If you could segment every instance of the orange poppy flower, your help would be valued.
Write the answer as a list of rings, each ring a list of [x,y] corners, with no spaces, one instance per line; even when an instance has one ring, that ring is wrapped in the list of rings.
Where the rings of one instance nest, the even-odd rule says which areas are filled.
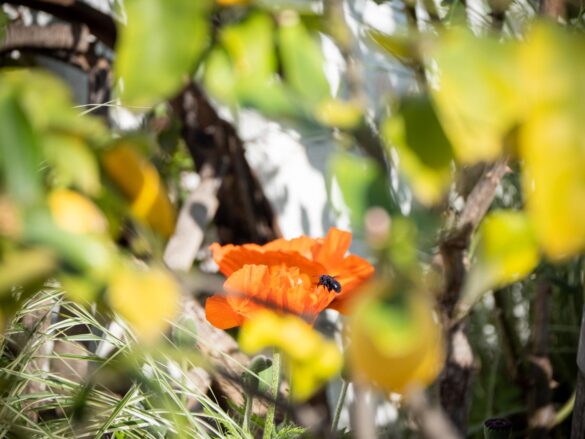
[[[334,293],[334,297],[328,305],[332,308],[344,313],[346,304],[351,298],[352,292],[367,279],[371,277],[374,271],[373,266],[361,257],[347,254],[351,241],[351,233],[331,227],[325,238],[319,238],[315,239],[304,236],[290,240],[278,239],[262,246],[254,244],[248,244],[240,246],[229,245],[221,246],[216,243],[211,246],[213,257],[221,272],[228,277],[247,264],[263,265],[271,267],[276,266],[296,267],[299,271],[310,283],[314,289],[324,285],[319,285],[322,274],[333,278],[339,285],[339,291]],[[247,293],[247,290],[240,288],[240,293]],[[331,288],[324,288],[329,293],[333,292]]]
[[[255,313],[268,307],[289,312],[303,316],[312,323],[316,318],[335,298],[336,293],[321,285],[315,288],[309,276],[301,272],[298,267],[290,267],[283,265],[244,265],[242,268],[232,273],[224,284],[226,296],[216,295],[208,299],[206,303],[206,316],[209,322],[221,329],[226,329],[240,325]]]

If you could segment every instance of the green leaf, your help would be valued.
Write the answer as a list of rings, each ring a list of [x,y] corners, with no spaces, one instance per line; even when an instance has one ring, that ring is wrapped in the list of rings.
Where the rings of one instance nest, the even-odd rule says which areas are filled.
[[[400,169],[404,174],[409,182],[416,197],[424,204],[432,204],[439,201],[450,184],[451,178],[451,163],[453,159],[453,149],[438,120],[433,107],[427,97],[420,96],[406,99],[402,103],[398,112],[384,122],[383,131],[387,145],[395,147],[400,159]]]
[[[86,143],[79,137],[66,134],[51,133],[45,135],[43,139],[43,146],[46,157],[48,161],[54,169],[55,173],[56,184],[63,186],[75,186],[85,193],[91,195],[97,195],[101,188],[99,168],[96,158]]]
[[[234,67],[227,52],[222,47],[216,47],[208,54],[204,70],[203,79],[206,89],[216,98],[230,104],[235,104],[237,100],[236,87],[237,79]]]
[[[367,34],[378,46],[401,62],[407,65],[411,65],[420,60],[420,56],[418,42],[416,38],[409,34],[400,34],[388,35],[375,30],[368,30]]]
[[[379,206],[393,212],[394,204],[390,194],[389,187],[382,171],[373,160],[352,154],[346,153],[338,153],[333,155],[329,163],[329,174],[337,180],[345,202],[350,209],[352,225],[358,230],[363,228],[363,221],[367,209],[374,206]]]
[[[258,83],[270,80],[276,71],[276,59],[274,45],[274,25],[271,18],[266,14],[257,12],[250,15],[243,22],[229,26],[223,29],[219,39],[227,51],[237,73],[238,79]]]
[[[108,142],[110,137],[103,123],[100,119],[89,116],[81,116],[74,106],[69,89],[64,83],[49,73],[38,70],[17,69],[1,73],[3,74],[0,83],[3,87],[12,91],[17,98],[30,123],[35,131],[44,133],[51,130],[78,136],[97,146]]]
[[[292,12],[283,19],[278,31],[278,38],[280,53],[283,65],[284,75],[287,83],[305,100],[310,103],[316,103],[331,96],[330,88],[324,73],[324,59],[319,46],[316,41],[304,26],[297,14]]]
[[[102,237],[87,235],[72,234],[56,226],[49,211],[43,208],[35,208],[28,211],[24,219],[23,241],[29,244],[42,246],[53,250],[69,269],[73,269],[75,273],[83,273],[98,281],[104,281],[117,263],[115,249],[111,242]]]
[[[214,96],[232,105],[238,104],[255,108],[274,117],[301,116],[300,106],[297,97],[285,86],[278,79],[276,70],[277,63],[274,45],[274,23],[269,15],[255,11],[242,22],[225,27],[220,34],[220,40],[223,46],[218,46],[213,49],[207,59],[204,74],[205,85]]]
[[[116,51],[117,55],[115,69],[117,76],[123,80],[121,97],[124,104],[134,106],[151,106],[176,92],[181,86],[185,76],[193,70],[199,57],[208,44],[209,30],[209,21],[206,16],[211,1],[205,0],[129,0],[124,3],[128,19],[126,25],[119,28],[120,36]]]
[[[270,116],[275,117],[302,117],[303,113],[300,108],[298,97],[282,84],[277,82],[267,82],[258,84],[243,82],[238,85],[238,95],[241,103],[245,106],[253,107]]]
[[[41,157],[39,140],[16,97],[8,90],[0,90],[0,180],[13,200],[24,206],[30,206],[38,204],[42,201]]]
[[[56,260],[53,253],[45,249],[38,248],[33,249],[11,252],[3,256],[0,268],[0,297],[11,292],[13,287],[19,285],[25,285],[31,282],[42,281],[49,277],[53,271],[57,266]]]

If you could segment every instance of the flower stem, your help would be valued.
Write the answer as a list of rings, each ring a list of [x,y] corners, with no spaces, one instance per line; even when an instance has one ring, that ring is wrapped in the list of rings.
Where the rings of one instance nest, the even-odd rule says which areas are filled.
[[[342,385],[338,399],[334,415],[331,426],[331,431],[335,433],[337,430],[341,412],[342,411],[347,392],[349,385],[349,381],[346,380],[342,380]]]
[[[250,394],[246,396],[246,399],[244,413],[242,427],[245,432],[248,433],[250,432],[250,427],[249,429],[251,414],[252,414],[253,400],[253,396]]]
[[[266,415],[263,439],[270,439],[272,435],[272,431],[274,430],[274,420],[276,409],[276,404],[279,392],[281,358],[281,354],[276,349],[273,351],[272,374],[271,393],[272,401],[268,407]]]

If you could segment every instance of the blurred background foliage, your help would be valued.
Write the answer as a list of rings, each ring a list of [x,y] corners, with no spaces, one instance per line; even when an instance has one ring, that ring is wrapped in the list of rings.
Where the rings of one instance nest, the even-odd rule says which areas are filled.
[[[241,426],[245,408],[240,376],[245,367],[231,370],[225,354],[210,355],[209,344],[234,353],[238,347],[207,328],[198,311],[203,298],[221,288],[221,281],[207,275],[210,259],[203,246],[211,241],[264,243],[280,235],[277,219],[247,159],[236,128],[250,110],[296,134],[324,136],[336,144],[324,166],[330,200],[339,192],[353,233],[377,269],[377,281],[368,287],[350,320],[353,342],[346,364],[357,380],[374,382],[380,394],[404,393],[413,382],[429,386],[430,405],[441,407],[457,435],[482,438],[483,421],[492,417],[512,420],[513,437],[569,437],[573,407],[579,409],[577,354],[583,304],[583,250],[585,246],[585,144],[580,131],[585,110],[585,43],[582,5],[569,0],[462,1],[362,1],[126,0],[118,2],[48,1],[4,1],[0,17],[0,319],[3,330],[0,358],[0,435],[8,437],[249,437],[262,431],[265,400],[257,397],[251,428]],[[275,437],[324,436],[333,407],[312,400],[292,405],[275,433]],[[397,417],[379,426],[378,437],[442,437],[426,429],[416,406],[394,401]],[[388,29],[377,28],[355,12],[367,7],[391,10],[394,20]],[[83,72],[86,88],[80,92],[62,69],[50,68],[49,57]],[[381,59],[389,68],[372,80],[370,58]],[[328,74],[332,51],[341,66],[337,83]],[[356,422],[347,430],[330,434],[364,437]],[[130,130],[121,121],[129,111],[141,116]],[[326,410],[324,421],[303,415],[308,408]],[[573,418],[573,432],[585,433]]]

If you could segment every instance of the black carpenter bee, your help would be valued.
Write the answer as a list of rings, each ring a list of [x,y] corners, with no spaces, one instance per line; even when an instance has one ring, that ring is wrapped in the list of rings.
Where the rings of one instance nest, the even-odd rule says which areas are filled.
[[[326,275],[325,274],[320,276],[319,280],[318,285],[322,285],[330,291],[335,291],[336,293],[340,293],[342,289],[340,283],[336,280],[334,276]]]

